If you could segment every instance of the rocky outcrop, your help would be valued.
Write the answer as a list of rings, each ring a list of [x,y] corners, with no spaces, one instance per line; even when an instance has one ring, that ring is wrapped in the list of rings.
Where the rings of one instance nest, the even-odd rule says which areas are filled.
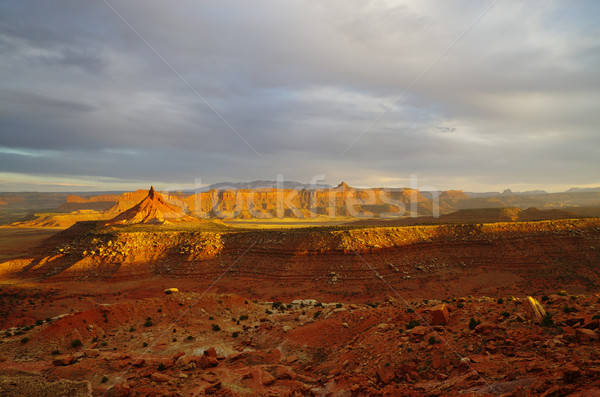
[[[194,222],[199,220],[185,214],[181,209],[166,202],[161,195],[155,193],[154,189],[152,186],[143,200],[133,207],[121,213],[108,221],[108,224],[163,224],[166,222]]]

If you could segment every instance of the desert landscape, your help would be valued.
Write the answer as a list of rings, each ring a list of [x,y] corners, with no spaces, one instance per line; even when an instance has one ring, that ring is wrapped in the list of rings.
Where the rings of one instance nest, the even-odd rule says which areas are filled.
[[[296,397],[446,396],[543,397],[600,397],[600,73],[600,1],[402,0],[318,1],[2,0],[0,8],[0,397]]]
[[[152,189],[113,197],[65,198],[62,215],[41,216],[1,226],[0,389],[3,395],[131,396],[138,395],[311,395],[322,396],[399,395],[590,396],[600,393],[599,321],[600,317],[600,219],[557,209],[483,208],[452,211],[464,194],[455,193],[442,216],[403,217],[394,219],[334,217],[320,223],[317,218],[272,218],[265,224],[263,218],[225,218],[196,218],[183,198],[175,199]],[[98,215],[91,221],[79,204]],[[225,201],[217,204],[231,210],[232,204]],[[61,226],[59,219],[68,219],[70,227]]]

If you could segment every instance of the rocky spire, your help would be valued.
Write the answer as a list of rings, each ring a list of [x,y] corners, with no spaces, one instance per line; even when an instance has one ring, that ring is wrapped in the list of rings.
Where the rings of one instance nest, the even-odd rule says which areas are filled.
[[[153,186],[151,186],[149,191],[148,196],[150,199],[154,199],[154,190]]]

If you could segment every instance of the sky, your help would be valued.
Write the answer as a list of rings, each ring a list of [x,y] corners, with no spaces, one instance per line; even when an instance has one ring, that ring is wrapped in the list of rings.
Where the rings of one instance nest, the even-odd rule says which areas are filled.
[[[279,175],[289,181],[337,183],[343,180],[352,186],[404,187],[412,183],[425,190],[501,191],[505,189],[562,191],[572,187],[600,186],[600,1],[347,1],[255,1],[63,0],[43,1],[1,0],[0,5],[0,191],[63,191],[130,190],[154,184],[159,189],[197,186],[226,181],[276,180]]]

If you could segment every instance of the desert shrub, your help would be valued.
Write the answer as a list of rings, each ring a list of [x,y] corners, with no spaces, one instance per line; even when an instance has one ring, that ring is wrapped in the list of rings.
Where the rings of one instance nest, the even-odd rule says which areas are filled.
[[[153,326],[153,321],[152,323],[151,317],[147,317],[147,318],[144,324],[143,324],[145,327],[149,327]]]
[[[543,295],[541,298],[541,301],[544,302],[548,301],[550,299],[547,295]]]
[[[148,343],[147,342],[143,342],[143,347],[147,347],[148,345]]]
[[[21,339],[21,344],[24,344],[28,342],[29,340],[29,338],[27,337],[25,337]]]
[[[321,302],[318,302],[313,305],[316,307],[322,307],[323,306]]]
[[[56,349],[55,349],[51,351],[51,354],[54,355],[58,355],[60,354],[60,350]]]
[[[165,366],[162,362],[158,364],[157,369],[159,371],[163,371],[165,370]]]
[[[313,314],[313,318],[317,319],[315,318],[317,318],[321,315],[322,311],[317,311]]]
[[[406,325],[406,329],[411,329],[417,326],[420,326],[420,322],[417,320],[410,320]]]
[[[542,326],[547,327],[555,326],[554,325],[554,321],[552,316],[551,313],[548,312],[542,319]]]
[[[508,318],[510,315],[511,314],[507,311],[504,311],[500,313],[503,317]]]
[[[173,338],[172,340],[173,342],[177,342],[177,338]]]
[[[187,339],[189,340],[193,340],[195,338],[191,335],[188,335]]]
[[[477,320],[473,318],[471,318],[469,322],[469,329],[472,330],[478,326],[481,322],[480,320]]]
[[[568,305],[564,305],[562,309],[563,313],[567,314],[578,311],[577,310],[577,309],[573,307],[569,307]]]
[[[504,302],[503,298],[498,298],[497,301],[498,304],[503,304]]]
[[[460,309],[464,307],[464,303],[460,302],[457,304],[457,308]]]
[[[424,304],[429,304],[429,300],[426,299],[424,300],[423,301]]]
[[[102,347],[106,347],[107,346],[107,342],[103,341],[104,342],[101,342],[100,346]]]
[[[103,376],[101,380],[101,383],[105,383],[109,380],[108,377],[104,376]]]
[[[595,320],[600,320],[600,314],[597,314],[593,316],[592,319]]]
[[[428,343],[432,345],[438,343],[437,339],[433,336],[431,336],[430,338],[429,336]]]
[[[241,315],[239,318],[240,321],[243,321],[248,320],[248,316],[246,315]]]
[[[213,316],[209,316],[208,319],[210,320],[214,320],[214,317]]]
[[[76,348],[78,348],[82,346],[82,343],[80,339],[75,339],[71,341],[71,347]]]
[[[217,332],[221,330],[220,326],[217,324],[212,324],[211,326],[213,331]]]
[[[237,338],[238,336],[238,332],[233,332],[232,335],[233,338]]]
[[[135,329],[132,325],[129,330],[129,332],[134,332],[135,330]]]
[[[414,313],[414,309],[411,307],[410,307],[406,309],[406,312],[409,313]]]
[[[268,309],[267,310],[266,308],[265,313],[269,315],[273,314],[273,312]]]
[[[342,308],[342,304],[341,303],[337,303],[336,306],[336,308]]]
[[[44,322],[44,320],[40,320],[42,319],[36,321],[36,325],[42,325]]]

